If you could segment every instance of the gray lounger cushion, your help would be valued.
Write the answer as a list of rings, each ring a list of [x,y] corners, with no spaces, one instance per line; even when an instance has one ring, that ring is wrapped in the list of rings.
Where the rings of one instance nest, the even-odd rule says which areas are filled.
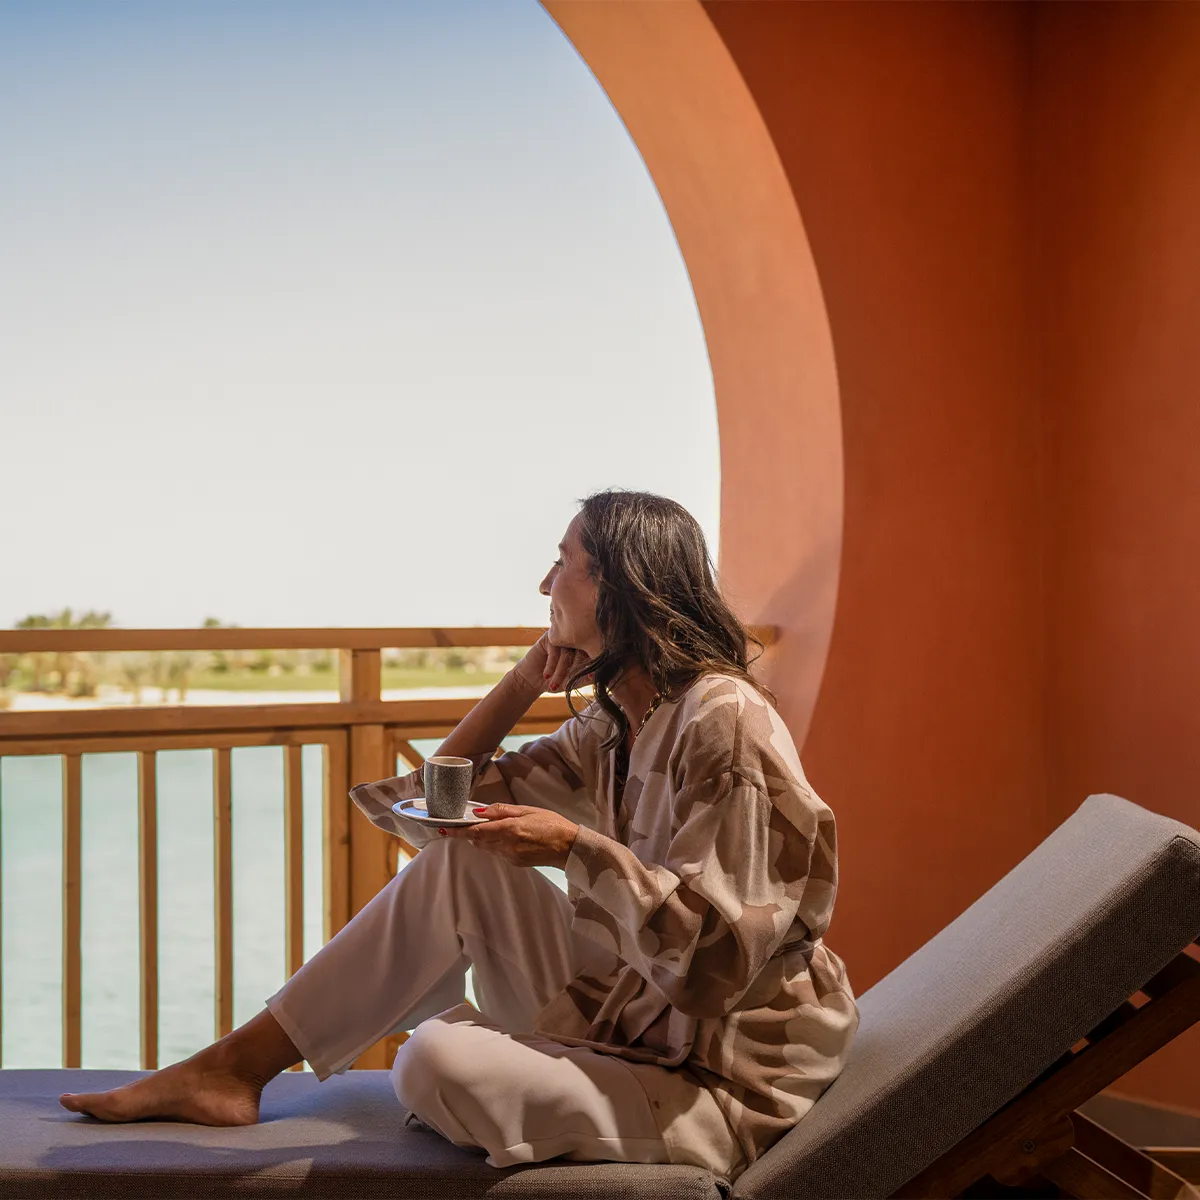
[[[137,1078],[140,1072],[40,1070],[0,1070],[0,1196],[191,1197],[196,1195],[386,1197],[390,1200],[469,1197],[620,1198],[647,1195],[675,1200],[719,1200],[729,1187],[702,1169],[682,1166],[554,1161],[498,1170],[485,1163],[485,1151],[457,1148],[435,1132],[415,1124],[405,1127],[406,1113],[397,1100],[386,1071],[356,1071],[318,1083],[310,1073],[285,1073],[265,1089],[259,1125],[225,1130],[163,1121],[110,1126],[68,1113],[57,1103],[60,1092],[100,1090]]]
[[[733,1195],[750,1200],[784,1197],[888,1197],[1016,1096],[1200,934],[1200,833],[1111,794],[1089,797],[1071,817],[962,915],[860,997],[862,1021],[844,1071],[803,1120],[739,1178]]]

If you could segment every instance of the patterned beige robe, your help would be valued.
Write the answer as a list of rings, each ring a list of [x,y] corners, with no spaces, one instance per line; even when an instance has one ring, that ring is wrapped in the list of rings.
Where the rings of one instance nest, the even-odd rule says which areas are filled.
[[[579,975],[539,1013],[534,1030],[560,1042],[683,1071],[711,1091],[751,1163],[800,1120],[842,1069],[860,1018],[844,964],[821,940],[831,920],[837,881],[835,818],[805,779],[792,738],[774,708],[747,683],[729,675],[705,675],[675,701],[659,705],[634,743],[623,794],[617,794],[616,752],[599,749],[613,725],[598,704],[515,752],[477,755],[471,804],[510,803],[552,808],[580,826],[565,868],[574,930],[613,952],[615,968],[603,977]],[[421,772],[355,788],[350,794],[373,823],[423,845],[434,835],[394,816],[391,802],[423,794]]]

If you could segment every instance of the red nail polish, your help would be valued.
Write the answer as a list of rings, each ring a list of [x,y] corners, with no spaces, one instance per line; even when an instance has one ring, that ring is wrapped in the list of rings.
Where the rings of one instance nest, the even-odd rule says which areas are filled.
[[[486,808],[482,807],[475,807],[472,812],[476,815],[481,815],[486,812]]]

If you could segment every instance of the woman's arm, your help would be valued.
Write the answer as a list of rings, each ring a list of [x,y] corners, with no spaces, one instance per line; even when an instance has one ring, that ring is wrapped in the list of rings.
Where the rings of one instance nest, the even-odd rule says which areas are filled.
[[[470,757],[492,753],[543,692],[561,691],[576,665],[587,660],[585,652],[550,644],[548,631],[534,644],[520,661],[469,712],[439,747],[438,755]]]
[[[542,687],[532,681],[522,670],[529,655],[506,674],[470,711],[458,724],[438,749],[437,755],[471,757],[493,752],[542,693]]]
[[[692,784],[673,799],[682,823],[673,835],[662,864],[643,862],[630,848],[591,829],[579,828],[564,866],[567,879],[578,891],[571,928],[616,954],[658,988],[679,1012],[702,1019],[728,1015],[784,940],[809,888],[820,889],[829,866],[823,856],[816,812],[800,809],[801,828],[784,815],[763,786],[728,773]],[[794,810],[798,796],[784,800]]]

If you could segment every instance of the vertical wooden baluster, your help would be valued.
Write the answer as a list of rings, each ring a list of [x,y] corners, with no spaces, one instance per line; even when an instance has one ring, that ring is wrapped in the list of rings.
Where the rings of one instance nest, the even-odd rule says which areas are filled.
[[[389,759],[389,763],[393,771],[401,771],[396,756],[403,757],[409,770],[417,770],[423,767],[424,757],[405,739],[397,733],[393,733]],[[411,861],[418,852],[417,848],[398,836],[393,839],[393,844],[389,858],[389,867],[393,876],[399,872],[401,855],[406,861]]]
[[[304,963],[303,879],[303,830],[302,745],[285,746],[284,842],[285,868],[285,975],[289,979]],[[296,1063],[291,1070],[302,1070],[302,1063]]]
[[[232,799],[231,754],[229,747],[214,750],[215,765],[214,780],[214,866],[215,928],[215,1037],[220,1038],[231,1031],[233,1026],[233,945],[232,882]]]
[[[62,829],[63,837],[63,905],[62,916],[63,986],[62,1002],[63,1044],[62,1056],[64,1068],[79,1068],[81,1063],[81,755],[68,753],[64,756],[63,773]]]
[[[389,836],[368,822],[358,819],[349,824],[349,916],[358,912],[393,878],[389,860],[391,849]],[[394,776],[395,760],[390,734],[382,724],[354,724],[349,731],[348,747],[349,761],[348,772],[352,785]],[[348,704],[370,704],[380,701],[382,658],[380,649],[340,650],[340,699]],[[387,1068],[392,1064],[386,1060],[386,1042],[382,1041],[362,1052],[353,1065],[357,1068]]]
[[[138,757],[139,898],[140,970],[140,1060],[142,1069],[151,1070],[158,1068],[159,1003],[158,928],[158,875],[156,773],[156,755],[154,751],[140,751]]]
[[[357,820],[350,823],[350,916],[360,911],[392,878],[389,868],[390,835],[366,821]],[[396,760],[390,732],[381,724],[355,724],[349,731],[349,777],[352,785],[394,776]],[[344,650],[340,652],[340,698],[344,703],[359,704],[378,703],[381,693],[381,650]]]
[[[349,821],[350,813],[347,736],[342,733],[330,738],[324,747],[325,768],[323,801],[324,899],[324,939],[327,943],[350,919],[349,848]]]
[[[3,1063],[3,941],[2,933],[3,929],[3,851],[2,836],[3,814],[3,789],[2,785],[3,773],[3,758],[0,756],[0,1068]]]
[[[304,962],[303,927],[303,808],[302,785],[302,745],[285,746],[284,842],[285,846],[285,964],[286,977],[290,978]]]

